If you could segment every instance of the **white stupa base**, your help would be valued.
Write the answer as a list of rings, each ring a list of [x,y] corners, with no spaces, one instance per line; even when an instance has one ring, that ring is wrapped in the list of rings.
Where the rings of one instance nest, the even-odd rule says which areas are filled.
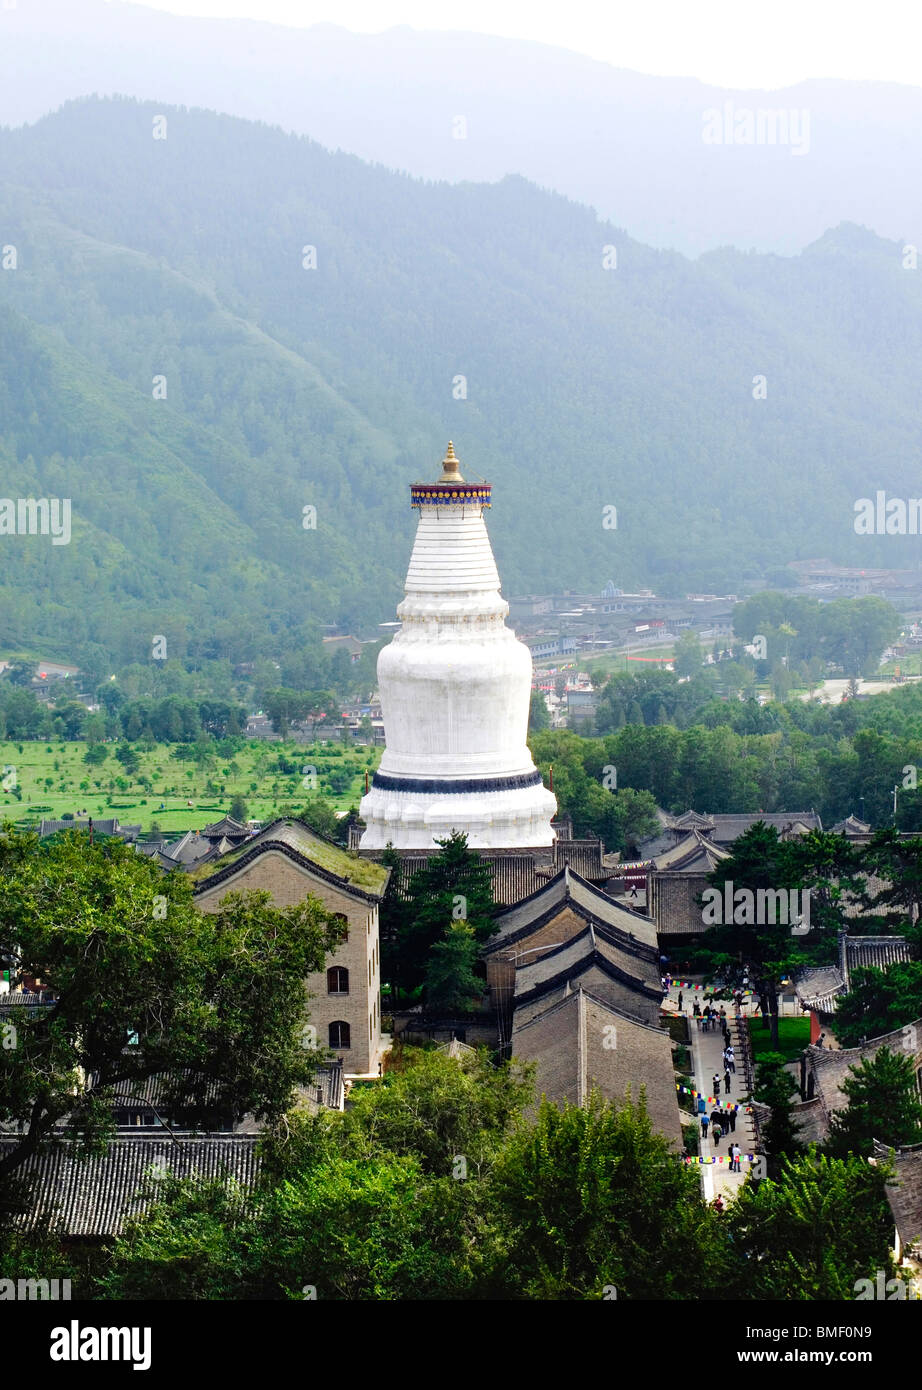
[[[471,849],[535,848],[551,846],[556,836],[549,822],[556,813],[556,799],[541,783],[512,790],[449,792],[425,792],[372,788],[361,802],[360,813],[366,824],[360,846],[362,850],[382,850],[390,843],[396,849],[438,850],[436,841],[445,839],[455,830],[464,831]]]

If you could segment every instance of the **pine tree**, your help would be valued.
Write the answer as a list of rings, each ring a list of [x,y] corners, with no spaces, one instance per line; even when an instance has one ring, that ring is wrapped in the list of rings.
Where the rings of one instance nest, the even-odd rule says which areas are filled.
[[[853,1153],[866,1157],[872,1155],[874,1138],[893,1147],[922,1143],[922,1106],[919,1102],[913,1060],[882,1046],[874,1056],[851,1068],[841,1087],[848,1099],[847,1109],[832,1114],[828,1150],[837,1157]]]
[[[470,1009],[483,992],[483,980],[475,973],[479,948],[472,929],[466,921],[453,921],[430,951],[424,978],[424,995],[426,1003],[431,1008],[447,1012],[464,1012]]]
[[[770,1107],[769,1119],[762,1128],[762,1138],[769,1157],[772,1176],[777,1174],[782,1157],[796,1155],[802,1147],[798,1141],[799,1127],[794,1119],[792,1111],[797,1088],[794,1078],[785,1069],[784,1055],[770,1052],[762,1055],[757,1064],[756,1084],[753,1091],[754,1099]]]
[[[494,910],[491,869],[478,854],[468,849],[466,834],[455,831],[446,839],[436,841],[441,851],[412,876],[409,887],[407,911],[397,931],[395,945],[395,968],[404,988],[415,988],[422,983],[430,951],[453,921],[465,921],[471,926],[477,943],[482,944],[492,935]]]

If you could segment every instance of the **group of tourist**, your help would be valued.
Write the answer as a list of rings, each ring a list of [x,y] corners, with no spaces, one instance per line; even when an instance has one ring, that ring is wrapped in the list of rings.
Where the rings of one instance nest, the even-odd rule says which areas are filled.
[[[716,1031],[719,1027],[724,1033],[726,1042],[729,1037],[729,1029],[726,1012],[723,1006],[718,1010],[709,1005],[705,1005],[703,1011],[696,1000],[693,1006],[693,1015],[697,1021],[699,1032],[705,1032]]]
[[[698,1096],[698,1108],[701,1127],[702,1137],[707,1138],[709,1128],[716,1145],[723,1133],[734,1133],[739,1104],[730,1104],[723,1108],[717,1104],[708,1116],[704,1096]]]

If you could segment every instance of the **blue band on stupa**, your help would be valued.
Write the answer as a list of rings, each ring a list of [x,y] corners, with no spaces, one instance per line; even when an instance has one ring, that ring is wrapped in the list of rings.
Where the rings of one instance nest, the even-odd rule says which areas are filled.
[[[443,483],[437,482],[428,484],[411,484],[411,506],[415,508],[423,506],[470,506],[491,507],[491,484]]]
[[[515,790],[533,787],[541,783],[542,779],[539,770],[533,772],[505,777],[456,779],[450,778],[409,778],[376,772],[372,779],[372,786],[387,791],[423,794],[440,794],[483,793]]]

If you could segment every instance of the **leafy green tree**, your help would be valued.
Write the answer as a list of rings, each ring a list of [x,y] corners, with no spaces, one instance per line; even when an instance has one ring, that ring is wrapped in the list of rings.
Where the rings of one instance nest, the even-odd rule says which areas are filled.
[[[231,1181],[197,1184],[170,1180],[158,1182],[158,1201],[116,1244],[102,1277],[100,1292],[106,1298],[302,1298],[305,1283],[313,1285],[321,1298],[464,1298],[490,1295],[495,1270],[502,1270],[501,1228],[488,1226],[484,1183],[533,1090],[529,1071],[514,1064],[494,1068],[483,1050],[455,1060],[437,1051],[400,1050],[380,1084],[353,1090],[350,1109],[344,1114],[294,1112],[270,1131],[263,1145],[262,1184],[248,1200]]]
[[[12,685],[24,688],[30,687],[37,668],[34,661],[16,660],[9,663],[2,677]]]
[[[918,945],[922,944],[922,931],[918,925],[922,919],[922,836],[900,839],[897,831],[891,826],[876,832],[864,853],[864,864],[881,881],[877,891],[867,896],[865,900],[870,912],[879,916],[882,924],[902,933]]]
[[[832,1113],[827,1149],[835,1156],[845,1156],[851,1153],[865,1157],[872,1155],[874,1138],[893,1147],[922,1143],[922,1106],[919,1102],[913,1059],[882,1046],[873,1056],[850,1068],[841,1088],[848,1100],[846,1109]]]
[[[674,652],[674,667],[676,675],[681,678],[690,678],[700,673],[703,660],[702,648],[697,634],[690,630],[681,634],[675,645]]]
[[[736,987],[750,971],[760,999],[763,1014],[769,1021],[773,1051],[778,1048],[778,1002],[782,981],[792,975],[807,959],[797,946],[789,921],[784,920],[778,901],[771,899],[774,921],[743,920],[747,914],[734,910],[731,922],[722,921],[709,927],[699,953],[700,960],[712,975]],[[708,876],[708,883],[721,891],[720,918],[726,915],[722,910],[725,884],[732,884],[733,894],[745,889],[754,894],[761,890],[786,891],[800,888],[798,871],[775,828],[759,821],[734,841],[732,854]]]
[[[805,1155],[782,1158],[776,1176],[756,1183],[746,1182],[725,1217],[737,1256],[732,1280],[744,1298],[791,1302],[802,1300],[853,1300],[856,1280],[875,1277],[878,1270],[893,1272],[890,1244],[892,1224],[885,1194],[886,1171],[857,1158],[835,1159],[811,1149]]]
[[[487,1177],[533,1094],[533,1067],[516,1062],[495,1065],[481,1048],[454,1059],[439,1051],[403,1048],[395,1058],[399,1068],[386,1071],[383,1084],[354,1091],[339,1142],[343,1151],[356,1158],[382,1152],[415,1158],[425,1172],[435,1176],[451,1176],[456,1168],[456,1157],[464,1157],[467,1175],[478,1178]]]
[[[538,732],[550,728],[550,717],[545,696],[541,690],[532,690],[530,698],[528,728],[529,732]]]
[[[248,817],[248,807],[246,801],[242,795],[238,793],[233,798],[231,802],[228,814],[230,818],[244,825]]]
[[[0,839],[0,878],[3,884],[0,950],[23,973],[43,980],[56,997],[53,1007],[39,1011],[14,1010],[18,1047],[0,1050],[0,1121],[23,1125],[14,1147],[0,1159],[0,1185],[21,1167],[62,1121],[87,1147],[97,1149],[111,1132],[111,1087],[166,1072],[177,1078],[165,1103],[168,1114],[204,1124],[252,1113],[273,1120],[291,1104],[295,1087],[310,1080],[312,1058],[302,1045],[305,976],[323,967],[326,954],[342,940],[342,929],[315,898],[284,910],[273,907],[268,894],[230,895],[213,915],[200,914],[193,905],[190,880],[180,875],[162,875],[149,860],[113,838],[90,845],[86,832],[68,832],[49,844],[8,830]]]
[[[126,775],[133,779],[136,775],[140,767],[140,759],[135,749],[127,742],[122,742],[115,748],[115,757],[124,767]]]
[[[464,1299],[472,1295],[472,1273],[480,1257],[471,1232],[477,1225],[471,1197],[463,1182],[426,1180],[415,1160],[386,1154],[361,1162],[334,1152],[303,1172],[260,1194],[254,1208],[231,1183],[160,1182],[156,1207],[144,1217],[131,1223],[116,1244],[97,1288],[105,1299],[170,1299],[303,1300],[309,1292],[322,1301]]]
[[[340,824],[332,804],[325,798],[317,793],[308,797],[301,807],[299,814],[301,819],[317,833],[331,840],[336,839],[338,835]]]
[[[560,1300],[602,1298],[605,1286],[615,1286],[619,1300],[708,1298],[725,1287],[728,1249],[718,1216],[704,1204],[697,1172],[678,1162],[667,1141],[653,1131],[642,1095],[618,1105],[603,1102],[595,1093],[584,1108],[568,1106],[561,1110],[543,1101],[534,1124],[513,1133],[495,1167],[489,1190],[495,1218],[507,1235],[503,1271],[507,1297]]]

